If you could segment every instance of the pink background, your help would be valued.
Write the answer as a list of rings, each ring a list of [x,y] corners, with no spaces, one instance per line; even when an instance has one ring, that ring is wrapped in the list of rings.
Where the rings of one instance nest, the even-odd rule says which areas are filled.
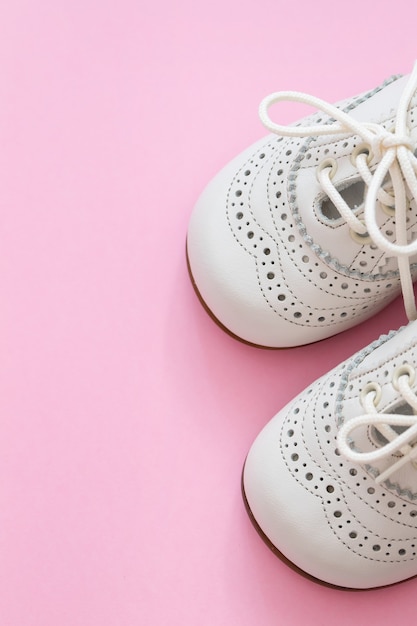
[[[327,589],[303,578],[279,561],[261,542],[246,516],[240,493],[241,466],[253,438],[278,409],[320,374],[405,319],[400,301],[363,326],[317,345],[283,351],[262,351],[233,341],[208,318],[193,293],[185,266],[185,233],[193,204],[210,177],[241,149],[265,134],[256,114],[261,97],[278,89],[299,89],[335,101],[373,87],[393,73],[410,71],[416,52],[416,9],[411,1],[338,3],[333,0],[300,3],[277,0],[148,1],[135,0],[14,0],[0,5],[0,626],[209,626],[386,624],[415,617],[416,579],[384,590],[356,593]],[[284,122],[295,118],[294,110],[281,107]]]

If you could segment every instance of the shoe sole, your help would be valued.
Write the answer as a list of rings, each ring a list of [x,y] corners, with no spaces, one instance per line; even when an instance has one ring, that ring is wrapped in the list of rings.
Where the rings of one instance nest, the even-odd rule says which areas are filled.
[[[187,267],[190,279],[195,292],[199,301],[206,312],[209,316],[216,324],[221,330],[234,339],[246,345],[260,349],[265,350],[282,350],[287,348],[285,348],[267,346],[261,344],[257,344],[244,339],[234,333],[221,322],[215,315],[208,306],[202,296],[198,288],[193,276],[191,269],[188,252],[188,247],[186,242],[186,257]]]
[[[345,587],[326,582],[304,571],[291,561],[281,552],[277,548],[263,531],[257,521],[250,508],[244,489],[244,479],[243,481],[245,465],[243,467],[241,478],[241,488],[242,496],[245,508],[251,522],[255,530],[266,545],[272,552],[278,558],[291,569],[304,578],[322,586],[329,588],[347,592],[353,592],[376,591],[388,587],[392,587],[408,580],[416,578],[416,576],[413,576],[407,579],[379,587],[361,588],[355,588]]]

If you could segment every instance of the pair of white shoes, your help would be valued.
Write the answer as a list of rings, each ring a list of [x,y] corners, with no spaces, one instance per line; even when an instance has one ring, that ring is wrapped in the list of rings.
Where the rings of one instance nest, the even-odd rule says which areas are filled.
[[[289,347],[318,341],[358,324],[383,308],[402,291],[409,320],[417,318],[412,284],[417,272],[417,65],[410,76],[389,78],[382,86],[334,106],[297,92],[276,93],[262,102],[259,115],[271,133],[231,162],[209,185],[196,205],[189,227],[187,246],[191,275],[203,303],[221,325],[245,342],[270,347]],[[333,585],[352,588],[369,588],[391,584],[417,575],[417,320],[379,339],[311,385],[267,424],[252,446],[244,465],[243,488],[247,507],[259,531],[283,555],[309,575]],[[269,106],[280,100],[302,101],[315,107],[320,112],[291,126],[279,126],[269,118]]]

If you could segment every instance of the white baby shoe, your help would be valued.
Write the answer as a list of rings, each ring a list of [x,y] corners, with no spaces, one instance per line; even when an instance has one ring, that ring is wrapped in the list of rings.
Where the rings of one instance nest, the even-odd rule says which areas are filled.
[[[255,441],[248,455],[244,469],[243,486],[248,508],[256,523],[276,549],[294,564],[315,578],[337,586],[353,588],[369,588],[392,584],[417,575],[417,322],[412,322],[401,330],[381,338],[314,383],[270,421]]]
[[[250,343],[271,347],[287,347],[310,343],[333,335],[357,324],[386,306],[402,289],[409,319],[416,317],[412,287],[417,251],[417,160],[414,153],[417,143],[417,68],[409,77],[392,77],[380,87],[335,106],[297,92],[282,92],[266,98],[260,108],[261,120],[272,133],[245,151],[217,175],[201,196],[191,217],[187,241],[190,271],[198,293],[209,311],[229,332]],[[267,114],[270,105],[280,100],[303,101],[321,112],[292,126],[281,126],[272,122]]]

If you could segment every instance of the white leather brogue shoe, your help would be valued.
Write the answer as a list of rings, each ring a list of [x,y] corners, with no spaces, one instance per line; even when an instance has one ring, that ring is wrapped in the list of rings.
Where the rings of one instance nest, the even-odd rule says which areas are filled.
[[[243,488],[249,511],[257,526],[277,550],[300,569],[317,579],[333,585],[351,588],[370,588],[392,584],[417,575],[417,322],[412,322],[401,330],[381,338],[318,380],[286,407],[267,425],[254,442],[246,459],[243,477]]]
[[[211,313],[228,331],[247,342],[267,347],[290,347],[320,340],[356,325],[386,306],[402,289],[409,319],[416,318],[412,286],[416,268],[417,252],[417,160],[414,154],[417,143],[417,69],[409,76],[391,78],[375,89],[334,106],[316,98],[295,92],[272,94],[260,106],[260,118],[271,133],[241,154],[218,174],[202,194],[192,214],[187,239],[188,260],[193,281],[201,298]],[[282,126],[271,121],[268,111],[271,105],[282,99],[311,104],[321,112],[290,126]]]

